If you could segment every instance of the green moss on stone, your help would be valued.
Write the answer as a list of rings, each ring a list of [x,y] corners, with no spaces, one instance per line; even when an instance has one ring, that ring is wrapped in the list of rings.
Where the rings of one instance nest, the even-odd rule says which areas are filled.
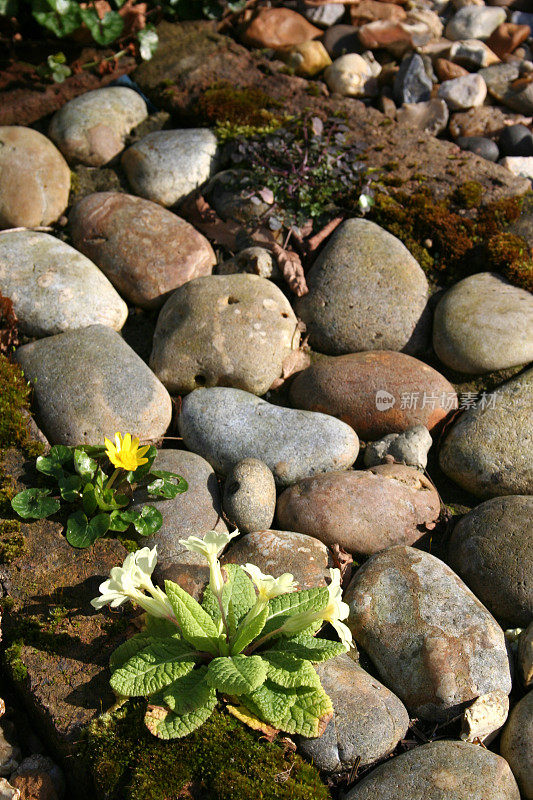
[[[28,445],[29,441],[27,418],[26,414],[29,410],[29,400],[31,389],[24,377],[22,370],[19,365],[11,363],[5,356],[0,354],[0,450],[12,446],[18,446],[24,448]]]
[[[458,205],[468,209],[474,208],[481,203],[483,195],[483,187],[479,182],[473,181],[467,181],[456,189],[454,195],[454,199],[457,204]]]
[[[279,103],[257,87],[253,86],[241,88],[235,87],[228,83],[221,83],[207,89],[198,101],[197,114],[208,124],[225,123],[240,126],[263,127],[271,125],[279,119],[279,115],[274,114],[270,109],[279,107]]]
[[[513,283],[533,292],[533,261],[529,247],[526,241],[519,236],[506,232],[493,235],[488,241],[485,246],[490,270],[499,272]]]
[[[143,723],[145,702],[131,701],[111,714],[106,714],[90,726],[82,747],[82,754],[91,767],[98,797],[108,800],[177,800],[197,798],[216,800],[325,800],[331,796],[316,769],[280,742],[268,742],[223,711],[218,710],[196,731],[184,739],[167,742],[159,740],[149,734]]]
[[[8,564],[20,556],[25,552],[26,548],[24,537],[21,531],[20,521],[16,520],[0,520],[0,564]]]
[[[21,682],[26,679],[28,672],[21,656],[22,652],[23,640],[16,640],[5,650],[4,659],[9,671],[11,679],[16,682]]]

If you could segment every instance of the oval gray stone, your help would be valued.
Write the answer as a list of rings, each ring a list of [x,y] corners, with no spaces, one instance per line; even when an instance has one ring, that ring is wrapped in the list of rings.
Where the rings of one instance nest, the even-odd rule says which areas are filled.
[[[502,734],[500,749],[501,754],[508,762],[520,788],[524,800],[533,800],[533,691],[529,691],[517,704],[512,711]]]
[[[292,573],[301,590],[325,585],[330,582],[329,568],[333,567],[333,561],[326,546],[316,539],[294,531],[260,530],[246,535],[237,540],[231,542],[221,560],[222,564],[232,563],[241,565],[251,563],[258,567],[265,574],[277,577],[286,572]]]
[[[435,351],[442,362],[456,371],[471,374],[480,374],[528,363],[533,357],[533,297],[530,293],[511,284],[499,275],[487,272],[475,274],[460,281],[443,295],[436,308],[434,317],[433,344]]]
[[[407,546],[397,546],[381,552],[371,558],[357,571],[348,588],[345,598],[350,607],[348,622],[357,642],[367,651],[385,684],[403,701],[411,715],[434,721],[445,721],[460,713],[464,705],[484,694],[495,691],[510,693],[511,680],[504,633],[487,610],[450,568],[434,556]]]
[[[428,285],[424,272],[405,246],[395,237],[372,222],[361,219],[349,219],[336,230],[307,275],[309,293],[296,302],[296,312],[306,323],[311,345],[317,351],[332,355],[374,350],[388,350],[412,352],[420,348],[427,324],[425,312],[428,295]]]
[[[49,128],[49,135],[69,161],[79,162],[89,166],[100,166],[107,163],[123,150],[125,137],[132,129],[146,118],[148,113],[145,101],[138,92],[126,87],[113,86],[87,92],[65,103],[53,116]]]
[[[504,759],[488,750],[477,745],[455,741],[433,741],[415,748],[379,766],[345,795],[345,800],[392,800],[396,798],[403,800],[520,800],[520,793],[508,764]]]
[[[202,538],[208,530],[226,531],[227,527],[221,515],[220,495],[218,481],[212,468],[201,456],[182,450],[164,449],[159,451],[153,465],[153,469],[165,470],[181,475],[188,483],[187,491],[171,499],[149,497],[144,489],[135,492],[132,508],[139,508],[147,503],[156,507],[163,516],[163,525],[152,537],[139,539],[139,546],[157,547],[158,562],[154,572],[154,579],[162,585],[166,578],[175,582],[197,599],[202,596],[202,592],[209,579],[209,569],[206,559],[199,554],[188,551],[179,541],[192,535]]]
[[[129,432],[144,442],[157,440],[164,434],[170,424],[172,411],[170,395],[142,360],[114,330],[101,325],[94,325],[82,329],[70,331],[25,345],[18,349],[15,357],[22,367],[26,377],[33,385],[38,407],[38,415],[47,438],[53,444],[77,445],[82,444],[102,444],[105,436],[112,437],[116,431]]]
[[[362,768],[391,753],[405,735],[409,724],[409,716],[404,706],[396,696],[363,669],[348,655],[341,655],[331,660],[315,666],[323,687],[332,700],[334,715],[321,737],[315,739],[297,738],[297,746],[302,755],[312,761],[317,768],[331,774],[344,772],[353,768],[357,761]]]
[[[257,458],[265,462],[272,471],[277,484],[287,486],[311,475],[351,466],[357,457],[359,442],[356,433],[345,423],[321,413],[295,410],[272,405],[251,394],[238,389],[217,387],[210,389],[198,389],[185,397],[179,419],[180,433],[189,449],[202,455],[219,474],[227,475],[235,463],[246,458]]]
[[[51,141],[36,130],[19,126],[1,126],[0,131],[0,228],[47,226],[56,221],[66,209],[68,202],[71,176],[69,168],[64,158]]]
[[[273,474],[266,464],[258,459],[248,458],[237,463],[227,477],[224,488],[223,501],[224,510],[229,520],[243,533],[249,533],[253,531],[264,531],[271,527],[276,505],[276,488]]]
[[[0,292],[11,299],[22,332],[29,336],[41,337],[98,324],[106,325],[118,331],[122,328],[128,315],[128,308],[106,277],[95,264],[72,247],[47,233],[28,231],[19,231],[0,235]]]
[[[458,522],[454,529],[448,548],[448,560],[450,565],[505,628],[524,627],[533,619],[533,496],[506,496],[491,499],[476,507]]]
[[[278,287],[268,280],[255,275],[238,274],[205,276],[188,282],[174,292],[161,310],[154,335],[150,366],[171,393],[185,394],[199,387],[229,386],[259,395],[263,395],[282,374],[284,361],[298,348],[300,339],[297,320],[289,302]]]
[[[529,369],[486,395],[473,407],[467,410],[452,427],[440,450],[439,459],[442,470],[454,481],[477,496],[484,498],[512,494],[533,494],[533,465],[531,457],[531,442],[533,438],[533,369]]]
[[[210,129],[197,128],[192,129],[157,131],[149,134],[124,152],[121,162],[130,184],[136,194],[166,206],[172,206],[182,199],[210,177],[215,167],[215,159],[217,152],[217,139]]]
[[[470,5],[459,9],[454,15],[448,23],[445,30],[445,37],[453,41],[475,39],[484,40],[489,38],[491,34],[498,26],[506,21],[506,16],[505,9],[499,8],[493,8],[475,5]]]

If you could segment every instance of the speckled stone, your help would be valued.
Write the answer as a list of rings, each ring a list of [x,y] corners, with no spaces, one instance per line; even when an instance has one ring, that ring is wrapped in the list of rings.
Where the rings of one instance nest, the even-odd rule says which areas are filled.
[[[53,115],[48,134],[68,160],[91,166],[101,166],[107,163],[123,150],[126,135],[148,116],[146,103],[139,93],[129,88],[114,86],[87,92],[67,102]]]
[[[522,114],[533,115],[533,82],[517,81],[520,76],[519,63],[505,63],[495,65],[482,69],[479,73],[486,82],[489,94],[501,103],[509,108]]]
[[[14,723],[5,717],[0,720],[0,776],[10,776],[13,771],[17,768],[22,759],[21,750],[19,746]]]
[[[505,10],[498,8],[491,8],[483,6],[467,6],[458,10],[448,23],[445,30],[445,37],[453,41],[462,40],[475,39],[484,40],[489,38],[492,33],[498,26],[506,21],[506,15]]]
[[[533,691],[529,691],[517,704],[512,711],[502,734],[500,748],[501,754],[509,764],[522,793],[523,800],[533,800]]]
[[[455,527],[448,548],[448,562],[481,601],[505,628],[526,627],[533,617],[533,496],[513,496],[492,498],[476,507],[460,520]]]
[[[518,639],[518,646],[517,663],[521,683],[527,688],[533,686],[533,621],[523,630]]]
[[[320,359],[296,376],[291,385],[290,398],[293,406],[322,412],[339,418],[351,425],[363,440],[375,440],[387,434],[402,432],[420,423],[432,431],[457,405],[457,397],[454,388],[441,374],[421,361],[404,354],[393,352],[374,351]]]
[[[364,454],[364,460],[365,466],[370,467],[387,462],[391,457],[396,462],[424,470],[427,465],[427,454],[432,445],[432,439],[426,427],[422,425],[417,425],[402,433],[389,434],[381,439],[367,445]]]
[[[484,42],[476,39],[468,39],[456,42],[451,47],[449,56],[452,61],[471,70],[477,70],[495,63],[499,63],[500,59]]]
[[[60,334],[25,345],[18,349],[15,357],[22,367],[26,377],[33,384],[42,428],[51,444],[103,444],[104,436],[113,436],[116,431],[130,432],[143,442],[156,440],[164,434],[170,424],[172,411],[170,395],[141,359],[114,330],[101,325],[93,325],[89,327]]]
[[[260,568],[263,573],[277,577],[286,572],[292,573],[301,590],[323,585],[330,582],[329,570],[334,564],[327,547],[316,538],[292,531],[268,529],[247,534],[239,539],[232,541],[221,559],[222,564],[233,563],[243,565],[250,562]]]
[[[258,459],[248,458],[237,463],[226,478],[223,497],[223,504],[225,513],[228,519],[243,533],[269,529],[272,523],[275,511],[276,501],[276,488],[273,474],[267,465]]]
[[[492,752],[477,745],[455,741],[433,741],[410,750],[379,766],[345,795],[345,800],[392,800],[399,797],[398,791],[401,786],[401,800],[463,800],[521,800],[516,782],[506,761]]]
[[[440,503],[438,495],[431,483],[416,469],[397,464],[385,464],[366,470],[331,472],[305,479],[285,490],[278,499],[277,516],[281,527],[314,536],[329,546],[338,544],[349,552],[368,555],[398,544],[412,544],[423,535],[424,524],[434,522],[440,514]]]
[[[259,395],[263,395],[282,374],[284,363],[299,346],[300,337],[297,320],[289,302],[279,288],[269,280],[250,274],[203,276],[188,282],[176,290],[167,301],[160,313],[154,335],[150,366],[163,383],[173,393],[184,394],[200,387],[229,386]]]
[[[512,686],[504,634],[492,616],[455,573],[444,563],[430,554],[405,546],[397,546],[384,551],[372,557],[357,571],[348,588],[345,598],[351,609],[347,621],[357,642],[365,649],[376,666],[383,681],[404,703],[412,716],[433,721],[442,721],[452,718],[461,712],[463,704],[489,692],[500,691],[508,694]]]
[[[59,218],[67,207],[70,188],[70,170],[64,158],[51,141],[37,131],[29,128],[16,126],[0,127],[0,228],[48,226]]]
[[[41,337],[98,324],[106,325],[118,331],[125,323],[128,313],[128,308],[106,277],[95,264],[68,244],[46,233],[30,231],[19,231],[0,235],[0,292],[11,299],[22,332],[29,336]]]
[[[448,476],[462,487],[482,498],[516,494],[533,494],[533,465],[531,459],[531,441],[533,437],[533,369],[529,369],[487,395],[474,407],[467,410],[451,428],[441,447],[439,459],[441,467]]]
[[[74,246],[97,264],[115,286],[131,303],[144,308],[157,308],[163,304],[171,292],[189,280],[210,274],[217,259],[208,240],[187,222],[159,205],[135,196],[117,192],[98,192],[85,197],[74,206],[69,215],[69,225]]]
[[[173,206],[209,178],[215,168],[217,149],[217,139],[211,130],[202,128],[190,129],[157,131],[149,134],[124,152],[121,162],[130,184],[136,194],[165,206]]]
[[[438,96],[446,102],[450,110],[455,111],[460,111],[483,105],[487,94],[487,87],[482,77],[479,73],[473,73],[468,75],[443,82],[438,89]]]
[[[409,722],[407,711],[399,699],[383,685],[353,661],[349,655],[342,655],[316,666],[322,685],[332,701],[335,716],[328,724],[322,736],[316,739],[296,738],[299,751],[319,769],[329,773],[338,773],[351,770],[357,761],[362,768],[389,754],[405,735]]]
[[[484,272],[472,275],[460,281],[445,293],[435,309],[433,335],[433,345],[436,353],[443,363],[457,371],[470,374],[480,374],[527,363],[533,359],[533,296],[528,292],[511,284],[499,274]]]
[[[139,538],[139,546],[157,546],[158,561],[153,577],[162,585],[165,579],[173,580],[196,598],[200,598],[209,579],[209,570],[205,557],[189,551],[178,541],[192,535],[202,538],[208,530],[226,531],[227,527],[221,515],[220,493],[217,478],[212,468],[201,456],[181,450],[164,449],[159,451],[154,462],[153,468],[173,472],[182,476],[188,483],[188,490],[172,499],[153,499],[143,490],[136,491],[132,507],[141,507],[147,503],[156,507],[164,517],[162,527],[149,538]]]
[[[179,429],[186,446],[206,458],[219,473],[226,475],[237,462],[250,457],[264,461],[273,473],[277,484],[287,486],[311,475],[349,467],[355,461],[359,448],[358,437],[348,425],[323,414],[295,410],[272,405],[249,393],[237,389],[217,387],[210,389],[198,389],[185,397],[179,419]]]
[[[446,128],[449,117],[448,107],[444,100],[438,98],[434,98],[426,102],[412,103],[405,103],[402,107],[397,110],[396,117],[397,123],[413,126],[420,130],[423,130],[436,136]]]
[[[405,57],[401,63],[400,68],[394,79],[393,88],[395,101],[400,105],[404,103],[417,103],[429,101],[432,88],[432,82],[426,73],[422,57],[417,52]]]
[[[330,91],[344,96],[357,97],[368,97],[375,96],[378,92],[378,84],[368,61],[357,53],[349,53],[339,57],[325,70],[324,77]]]
[[[428,297],[428,284],[424,273],[418,263],[398,239],[374,223],[361,219],[350,219],[343,223],[335,232],[307,274],[308,294],[298,300],[295,307],[297,313],[306,323],[311,346],[320,352],[332,355],[372,350],[403,350],[411,352],[419,347],[425,323],[424,314]]]

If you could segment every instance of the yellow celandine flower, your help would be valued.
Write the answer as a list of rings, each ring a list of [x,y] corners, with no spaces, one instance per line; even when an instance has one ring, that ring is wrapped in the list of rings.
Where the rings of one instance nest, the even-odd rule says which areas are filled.
[[[113,465],[117,468],[123,469],[127,471],[134,471],[138,467],[148,462],[148,459],[143,457],[149,449],[149,445],[139,448],[139,439],[136,437],[132,439],[131,434],[127,432],[123,438],[118,431],[115,435],[115,445],[106,437],[104,441],[106,448],[106,454]]]

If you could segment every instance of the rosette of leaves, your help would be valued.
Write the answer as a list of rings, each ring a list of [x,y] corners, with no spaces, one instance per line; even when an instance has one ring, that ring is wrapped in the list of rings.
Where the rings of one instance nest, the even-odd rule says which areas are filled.
[[[42,519],[52,516],[60,511],[62,504],[66,504],[70,511],[66,526],[66,539],[75,548],[86,548],[105,535],[115,532],[125,532],[131,525],[140,536],[148,536],[156,532],[162,526],[162,516],[160,511],[152,505],[144,505],[140,510],[129,508],[133,495],[133,489],[139,485],[145,485],[148,495],[155,498],[172,498],[187,490],[188,485],[181,476],[167,471],[151,469],[158,450],[151,445],[145,455],[147,462],[130,471],[122,470],[119,481],[108,475],[104,468],[107,458],[105,447],[84,445],[78,447],[54,445],[47,454],[36,459],[36,468],[44,477],[47,486],[26,489],[16,495],[11,502],[12,508],[23,519]]]
[[[322,686],[313,665],[346,652],[346,646],[340,642],[319,638],[315,635],[325,618],[322,614],[330,602],[329,586],[278,595],[262,605],[256,595],[253,584],[242,567],[230,564],[224,567],[226,578],[219,599],[208,586],[201,604],[175,583],[165,580],[165,593],[173,610],[174,620],[146,616],[146,629],[121,645],[111,656],[111,685],[117,695],[124,697],[148,697],[148,709],[145,716],[146,727],[156,736],[163,739],[181,738],[196,729],[211,715],[219,698],[226,700],[228,710],[251,727],[271,733],[280,730],[309,737],[319,737],[333,714],[332,703]]]

